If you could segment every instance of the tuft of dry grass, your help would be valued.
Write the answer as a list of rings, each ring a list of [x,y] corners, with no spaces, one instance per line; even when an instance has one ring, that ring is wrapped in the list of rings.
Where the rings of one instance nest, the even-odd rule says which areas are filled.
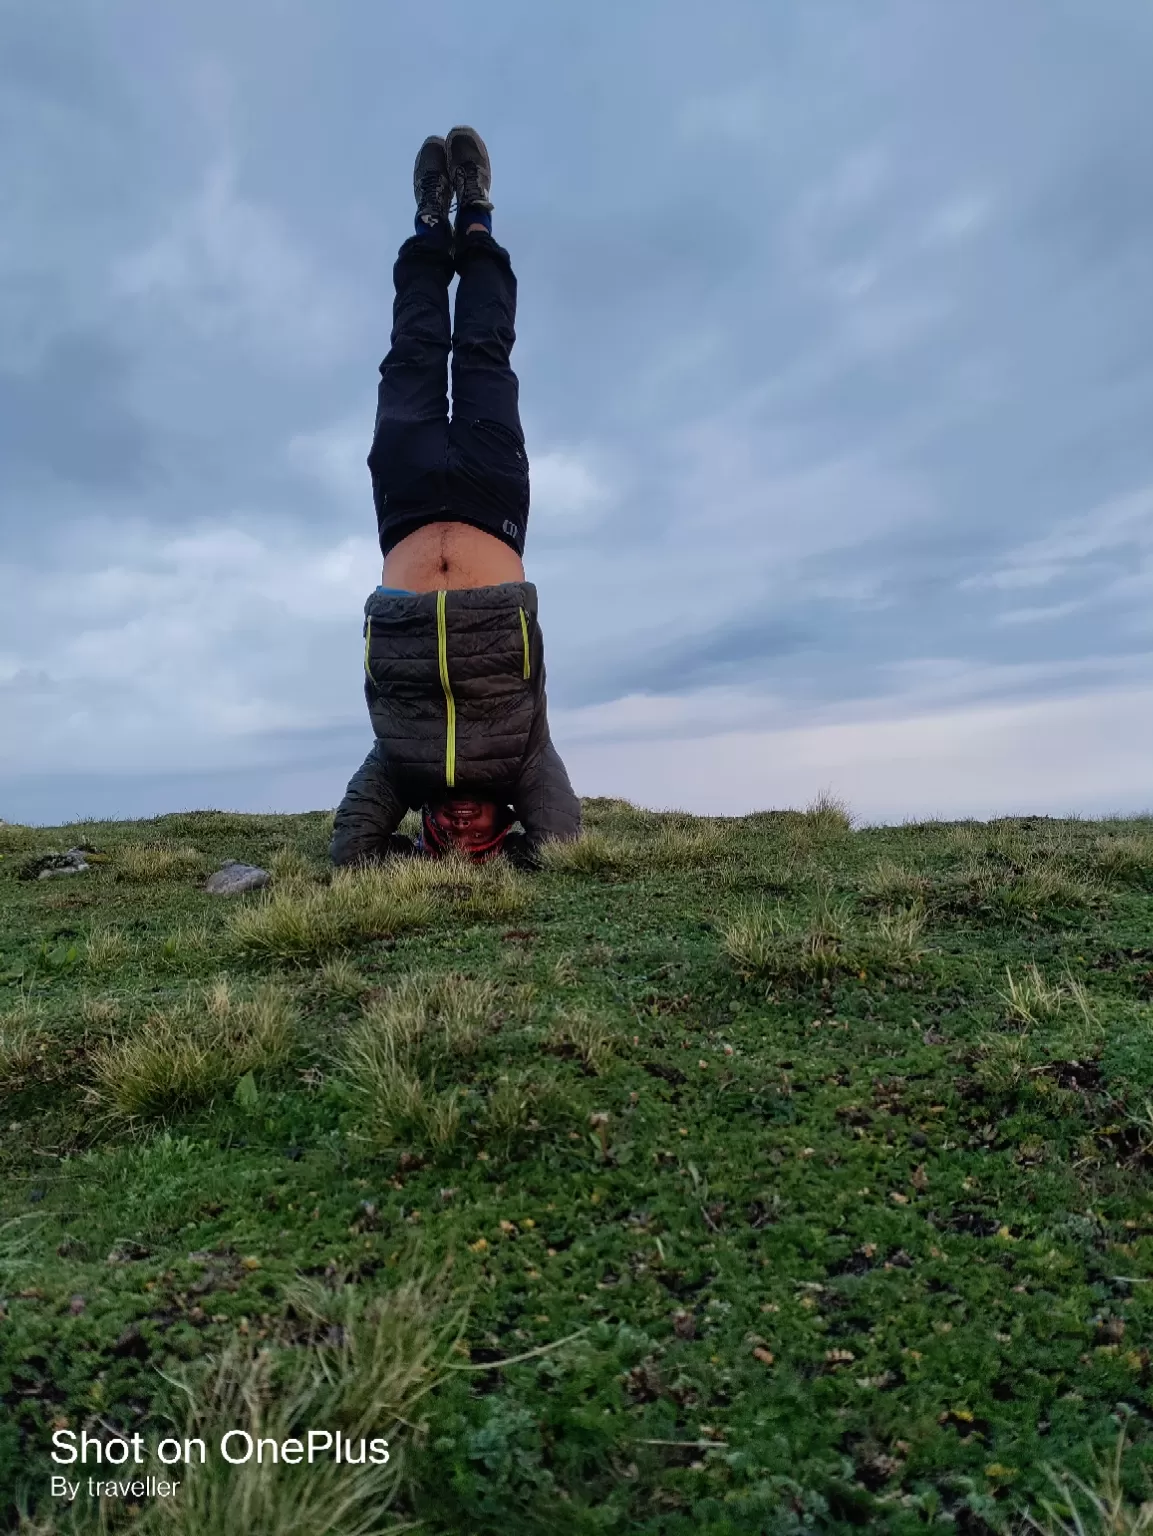
[[[289,1000],[280,990],[266,986],[247,999],[235,997],[229,980],[224,976],[203,992],[187,997],[172,1008],[152,1014],[143,1027],[99,1050],[93,1057],[91,1098],[110,1118],[124,1122],[160,1119],[207,1101],[236,1084],[247,1073],[280,1065],[290,1054],[295,1017]]]
[[[452,973],[440,976],[408,975],[371,1002],[360,1021],[346,1034],[339,1053],[339,1070],[361,1112],[362,1121],[372,1138],[385,1146],[405,1137],[421,1137],[438,1148],[452,1144],[461,1128],[460,1090],[438,1091],[437,1076],[449,1063],[475,1056],[498,1022],[500,992],[492,983],[475,981]]]
[[[318,975],[319,984],[327,994],[346,1000],[355,1000],[361,997],[368,988],[368,981],[352,962],[344,956],[337,956],[321,965]]]
[[[677,812],[668,813],[644,812],[630,806],[627,811],[618,811],[603,818],[601,825],[594,824],[573,841],[545,843],[540,853],[541,863],[546,870],[579,875],[606,875],[699,868],[713,864],[724,851],[726,842],[724,829],[718,822]]]
[[[365,1286],[343,1285],[333,1291],[301,1283],[289,1293],[290,1308],[306,1330],[302,1344],[256,1349],[241,1339],[231,1344],[197,1376],[172,1382],[187,1400],[185,1434],[215,1446],[227,1430],[242,1430],[256,1439],[306,1438],[309,1430],[338,1431],[359,1451],[359,1441],[387,1441],[387,1463],[337,1461],[321,1445],[314,1460],[293,1465],[264,1458],[232,1466],[219,1455],[185,1468],[179,1500],[165,1502],[157,1529],[175,1536],[229,1536],[240,1530],[251,1536],[390,1536],[413,1527],[392,1512],[404,1475],[404,1441],[418,1403],[449,1371],[452,1349],[463,1333],[464,1314],[449,1303],[445,1272],[419,1274],[388,1292],[365,1295]]]
[[[853,963],[847,953],[848,917],[843,903],[835,903],[827,890],[820,892],[807,920],[787,918],[779,906],[771,913],[762,905],[743,908],[723,933],[723,948],[746,974],[763,976],[775,980],[824,980],[838,971],[850,968]]]
[[[231,917],[232,939],[245,951],[274,958],[299,959],[323,956],[366,940],[390,936],[429,923],[440,910],[458,920],[502,921],[521,915],[528,902],[526,879],[501,859],[479,866],[460,856],[442,859],[391,859],[373,867],[336,870],[329,885],[311,885],[295,879],[274,888],[257,903],[239,908]]]
[[[1136,1505],[1126,1494],[1123,1477],[1123,1465],[1127,1434],[1125,1425],[1119,1432],[1114,1452],[1108,1462],[1103,1464],[1095,1453],[1096,1478],[1094,1487],[1072,1474],[1047,1469],[1057,1500],[1040,1500],[1040,1514],[1026,1513],[1024,1531],[1035,1531],[1044,1536],[1142,1536],[1153,1531],[1153,1499]]]
[[[946,848],[964,860],[982,860],[1004,865],[1019,867],[1066,857],[1073,851],[1069,833],[1056,826],[1046,826],[1043,833],[1032,827],[1026,828],[1011,817],[987,822],[971,821],[955,824],[946,837]]]
[[[994,1093],[1005,1094],[1014,1092],[1033,1075],[1037,1067],[1036,1052],[1030,1039],[1026,1035],[1010,1034],[996,1034],[985,1032],[976,1041],[973,1063],[973,1077],[982,1087]]]
[[[114,852],[114,865],[118,879],[128,882],[145,883],[175,879],[202,871],[206,865],[205,857],[194,845],[148,844],[126,844]]]
[[[134,941],[130,941],[120,930],[112,927],[94,930],[86,939],[84,950],[86,967],[93,971],[111,970],[123,965],[138,947]]]
[[[1067,973],[1059,984],[1048,982],[1034,961],[1016,975],[1006,967],[1007,988],[997,994],[1004,1006],[1004,1019],[1013,1029],[983,1030],[974,1042],[973,1075],[978,1082],[994,1092],[1011,1093],[1032,1079],[1043,1090],[1051,1085],[1039,1079],[1053,1061],[1094,1059],[1100,1052],[1104,1028],[1083,984]]]
[[[305,890],[284,884],[274,887],[255,904],[238,907],[231,915],[229,929],[233,942],[244,952],[266,958],[300,960],[324,955],[353,943],[357,937],[369,936],[374,919],[379,922],[382,934],[402,925],[402,914],[399,905],[389,901],[381,911],[381,903],[365,904],[356,922],[343,920],[325,889]]]
[[[844,901],[835,900],[827,889],[819,891],[810,911],[795,919],[786,917],[779,905],[773,912],[760,905],[742,908],[722,933],[722,948],[746,975],[784,982],[824,982],[839,974],[910,969],[918,964],[923,952],[919,942],[926,921],[919,904],[884,912],[866,926],[854,922]]]
[[[233,940],[243,951],[267,957],[292,960],[323,956],[365,940],[391,936],[430,921],[434,907],[427,890],[416,889],[411,879],[401,881],[396,874],[399,862],[361,869],[337,870],[329,885],[306,886],[292,881],[273,888],[254,904],[239,907],[231,916],[230,929]]]
[[[582,832],[578,838],[566,841],[549,840],[541,848],[539,857],[543,868],[551,872],[584,875],[615,874],[630,868],[636,857],[636,849],[622,839],[597,830]]]
[[[973,857],[983,845],[984,824],[976,821],[969,820],[952,824],[946,833],[945,846],[948,851],[962,858]]]
[[[800,933],[796,969],[802,976],[823,981],[840,970],[851,967],[854,962],[846,952],[850,935],[848,910],[844,901],[834,901],[830,892],[826,889],[820,891],[806,928]]]
[[[575,1112],[556,1076],[529,1070],[522,1070],[501,1075],[488,1094],[485,1117],[485,1128],[491,1137],[509,1146],[520,1139],[567,1122]]]
[[[1153,835],[1145,833],[1125,833],[1097,837],[1090,853],[1091,869],[1101,878],[1115,884],[1128,885],[1143,885],[1153,880]]]
[[[965,912],[983,908],[1002,920],[1014,922],[1051,916],[1063,910],[1078,910],[1102,904],[1107,894],[1101,885],[1056,860],[1052,850],[1020,849],[1018,858],[997,854],[970,856],[954,873],[932,885],[930,896],[933,905],[941,911]]]
[[[291,847],[285,847],[276,852],[269,861],[269,871],[275,881],[282,883],[308,883],[326,878],[328,871],[312,861],[298,849]]]
[[[826,789],[820,791],[803,813],[807,824],[822,837],[840,837],[852,831],[853,817],[847,802]]]
[[[1097,1011],[1085,985],[1066,969],[1057,985],[1046,982],[1035,963],[1031,964],[1020,979],[1013,976],[1010,968],[1006,968],[1008,990],[1000,995],[1009,1007],[1009,1017],[1016,1017],[1026,1025],[1040,1024],[1059,1015],[1094,1030],[1100,1023]]]
[[[1037,1026],[1055,1017],[1061,1010],[1067,994],[1061,986],[1047,982],[1035,962],[1031,962],[1019,976],[1015,976],[1010,967],[1006,967],[1007,989],[997,994],[1005,1005],[1007,1019],[1011,1022],[1029,1026]]]
[[[41,829],[16,823],[0,822],[0,854],[7,856],[12,854],[34,852],[42,842],[44,834]]]
[[[429,900],[438,908],[447,909],[455,918],[487,921],[499,921],[521,916],[528,904],[530,888],[526,878],[501,858],[478,865],[459,853],[440,858],[414,858],[391,860],[379,867],[393,892],[403,900]]]
[[[861,934],[857,957],[865,970],[902,971],[916,967],[925,952],[920,944],[925,925],[925,911],[918,901],[910,905],[883,912]]]
[[[996,896],[998,904],[1007,915],[1064,908],[1076,909],[1096,905],[1103,899],[1104,893],[1098,883],[1055,865],[1033,865],[1000,886]]]
[[[451,974],[440,976],[410,975],[370,1002],[361,1020],[347,1032],[338,1054],[339,1070],[367,1136],[380,1145],[420,1141],[437,1150],[453,1145],[465,1128],[464,1109],[470,1103],[470,1124],[478,1131],[509,1142],[523,1133],[537,1132],[568,1109],[553,1077],[536,1073],[505,1073],[485,1089],[478,1083],[466,1090],[460,1083],[442,1088],[443,1079],[460,1064],[478,1059],[504,1014],[502,993],[494,985]],[[514,1011],[532,1007],[531,988],[513,998]],[[590,1031],[581,1037],[590,1051],[596,1043]]]
[[[48,1047],[48,1036],[35,1009],[28,1006],[22,1006],[0,1017],[0,1088],[9,1093],[24,1085],[28,1077],[39,1065]]]
[[[575,1055],[591,1072],[600,1073],[609,1064],[615,1052],[616,1043],[613,1034],[602,1020],[583,1008],[558,1012],[548,1039],[548,1048],[557,1053]]]
[[[485,1038],[497,1026],[500,1007],[500,989],[492,982],[472,980],[454,972],[436,976],[411,972],[370,1003],[364,1014],[362,1028],[392,1042],[398,1050],[416,1053],[423,1062],[474,1056]]]
[[[123,1003],[116,997],[95,997],[86,995],[81,998],[79,1012],[81,1020],[86,1027],[100,1031],[106,1030],[120,1021],[123,1014]]]
[[[503,996],[504,1011],[510,1020],[523,1027],[531,1024],[536,1008],[538,999],[536,985],[531,982],[521,982],[508,987]]]
[[[725,848],[725,838],[722,828],[716,823],[687,818],[684,822],[674,821],[661,826],[651,844],[644,851],[645,860],[651,867],[666,870],[676,870],[706,867],[714,863]]]
[[[440,1092],[432,1072],[423,1072],[388,1037],[357,1030],[346,1041],[338,1062],[360,1112],[361,1123],[370,1139],[382,1147],[410,1141],[422,1141],[438,1149],[453,1145],[461,1129],[460,1090],[456,1087]]]
[[[907,906],[925,899],[930,889],[930,881],[926,876],[893,859],[881,858],[865,872],[861,880],[860,889],[863,896],[870,900],[886,905]]]
[[[779,907],[772,913],[760,904],[741,908],[722,932],[722,948],[743,972],[754,975],[767,975],[773,971],[788,926]]]
[[[578,981],[578,975],[572,955],[566,952],[561,954],[554,963],[551,969],[551,978],[553,985],[559,988],[569,988],[575,986]]]
[[[586,832],[604,833],[616,838],[631,841],[654,830],[660,824],[660,813],[643,808],[627,800],[609,797],[593,797],[582,801],[582,820]]]

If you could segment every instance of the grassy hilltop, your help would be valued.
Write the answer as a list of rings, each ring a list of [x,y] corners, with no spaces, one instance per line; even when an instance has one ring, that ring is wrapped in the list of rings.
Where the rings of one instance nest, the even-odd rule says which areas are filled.
[[[278,1439],[313,1427],[389,1438],[388,1466],[192,1467],[176,1500],[106,1504],[108,1528],[189,1536],[345,1536],[406,1525],[441,1533],[1017,1531],[1027,1510],[1052,1532],[1078,1499],[1089,1531],[1126,1531],[1060,1478],[1073,1473],[1135,1518],[1153,1456],[1153,821],[1020,820],[853,830],[837,805],[723,821],[656,814],[604,799],[586,803],[587,834],[538,873],[413,862],[334,878],[325,861],[331,816],[184,815],[53,829],[0,826],[0,1526],[46,1535],[96,1528],[97,1506],[49,1499],[52,1428],[205,1437],[244,1427]],[[223,900],[200,889],[225,857],[270,867],[270,893]],[[82,842],[100,850],[85,875],[26,879],[37,856]]]

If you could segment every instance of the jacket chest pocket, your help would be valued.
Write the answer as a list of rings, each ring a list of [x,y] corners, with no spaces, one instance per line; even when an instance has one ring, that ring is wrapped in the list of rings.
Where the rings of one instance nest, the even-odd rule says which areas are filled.
[[[399,645],[389,625],[369,616],[363,626],[364,649],[363,661],[366,686],[374,695],[415,703],[440,694],[439,661],[435,634],[415,644],[406,636]]]

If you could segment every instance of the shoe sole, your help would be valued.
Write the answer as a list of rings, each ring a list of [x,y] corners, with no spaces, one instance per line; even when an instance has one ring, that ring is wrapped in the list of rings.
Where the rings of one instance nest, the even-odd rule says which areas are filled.
[[[467,125],[458,125],[450,129],[444,140],[450,180],[455,184],[451,146],[455,135],[467,134],[474,140],[480,152],[487,199],[491,192],[491,163],[488,151],[484,141],[476,130]]]

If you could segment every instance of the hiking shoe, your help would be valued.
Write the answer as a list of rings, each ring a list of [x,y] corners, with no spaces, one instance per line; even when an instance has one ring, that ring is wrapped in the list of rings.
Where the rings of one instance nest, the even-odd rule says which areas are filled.
[[[456,195],[458,213],[468,207],[491,212],[493,205],[489,199],[491,180],[491,165],[486,145],[473,128],[461,125],[451,129],[444,142],[449,176]]]
[[[434,135],[426,138],[417,155],[414,167],[414,190],[417,206],[417,220],[429,226],[447,219],[452,199],[453,185],[449,175],[445,139]]]

